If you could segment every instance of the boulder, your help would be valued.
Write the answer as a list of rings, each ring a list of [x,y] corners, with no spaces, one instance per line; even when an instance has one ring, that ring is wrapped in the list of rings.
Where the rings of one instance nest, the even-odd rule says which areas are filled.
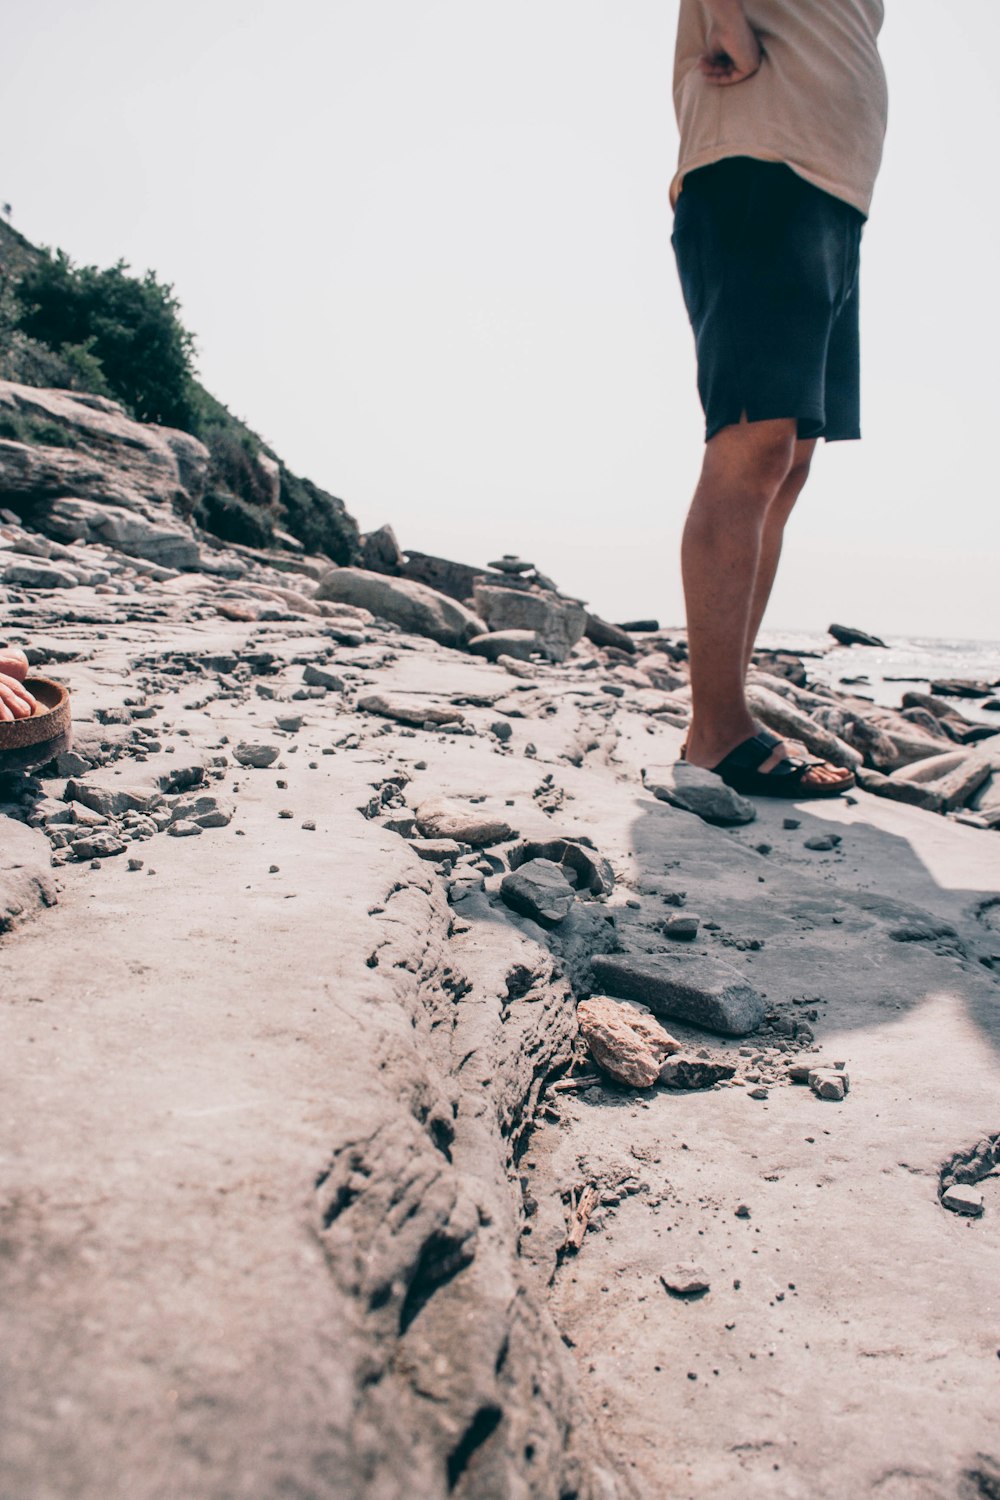
[[[503,587],[490,584],[476,584],[474,591],[476,608],[486,621],[490,630],[528,630],[536,632],[546,655],[556,661],[563,661],[586,630],[587,613],[582,604],[551,594]]]
[[[680,1044],[655,1021],[630,1006],[602,996],[595,996],[581,1002],[576,1010],[580,1031],[594,1060],[600,1068],[622,1083],[639,1088],[649,1088],[657,1082],[664,1060],[680,1049]]]
[[[501,882],[500,893],[505,904],[518,913],[529,917],[546,927],[554,927],[567,916],[574,903],[575,893],[561,866],[550,860],[534,859],[528,861],[518,869],[506,875]]]
[[[392,526],[385,525],[361,537],[361,564],[366,570],[389,575],[398,574],[403,558]]]
[[[317,600],[330,600],[369,609],[373,615],[396,623],[404,630],[433,639],[444,645],[463,648],[471,638],[486,631],[485,623],[463,605],[427,585],[403,578],[391,578],[365,569],[344,567],[333,569],[320,581],[315,596]]]
[[[829,633],[842,645],[851,645],[855,644],[874,647],[885,647],[886,643],[881,639],[856,628],[835,624],[831,624],[828,628]]]
[[[416,582],[422,583],[453,599],[463,603],[471,598],[476,580],[481,578],[484,570],[415,550],[408,549],[398,568],[399,574]]]
[[[389,693],[372,693],[358,698],[356,706],[359,711],[372,713],[404,723],[421,726],[426,723],[441,724],[464,724],[464,715],[457,709],[431,702],[417,694]]]
[[[681,761],[671,765],[645,768],[642,773],[644,786],[657,798],[701,817],[704,821],[722,826],[746,824],[756,818],[756,809],[753,803],[736,792],[711,771]]]
[[[605,954],[592,958],[592,970],[596,981],[607,993],[643,1002],[654,1012],[726,1035],[741,1036],[755,1031],[763,1021],[765,1010],[763,999],[734,968],[718,960],[688,955],[637,955]]]
[[[5,586],[44,589],[68,588],[77,587],[81,579],[76,572],[55,562],[38,560],[30,561],[25,557],[6,565],[0,560],[0,580]]]

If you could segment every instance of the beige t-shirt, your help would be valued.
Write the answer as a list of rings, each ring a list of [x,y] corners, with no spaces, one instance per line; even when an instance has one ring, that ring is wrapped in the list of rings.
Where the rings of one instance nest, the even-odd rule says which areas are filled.
[[[681,0],[674,74],[674,99],[681,139],[678,170],[670,189],[671,204],[676,204],[685,172],[736,155],[786,163],[803,178],[868,214],[881,156],[887,116],[887,89],[876,40],[884,17],[883,0],[746,0],[746,17],[760,38],[764,54],[759,72],[736,85],[720,86],[709,83],[698,69],[708,33],[708,17],[700,0]]]

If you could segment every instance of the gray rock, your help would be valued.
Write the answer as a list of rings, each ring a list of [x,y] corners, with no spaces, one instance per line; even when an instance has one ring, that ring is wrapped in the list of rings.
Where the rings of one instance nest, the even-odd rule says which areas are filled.
[[[409,549],[398,570],[401,576],[423,584],[463,604],[472,597],[475,583],[482,575],[483,569]]]
[[[500,889],[502,899],[512,910],[529,917],[548,927],[555,926],[567,916],[574,903],[575,893],[561,866],[550,860],[533,858],[503,878]]]
[[[841,1070],[826,1068],[818,1068],[810,1071],[808,1075],[808,1084],[813,1093],[820,1099],[837,1102],[842,1101],[851,1088],[848,1074]]]
[[[477,584],[474,590],[475,605],[492,631],[514,629],[536,632],[546,655],[555,661],[563,661],[584,633],[587,615],[583,605],[547,592],[517,589],[487,584]]]
[[[397,574],[403,559],[395,534],[391,526],[387,524],[361,537],[361,564],[367,570],[389,575]]]
[[[519,660],[528,661],[535,654],[545,654],[542,639],[535,630],[508,629],[476,635],[468,643],[468,648],[472,653],[484,656],[491,660],[496,661],[503,655]]]
[[[439,839],[454,839],[479,848],[506,841],[516,836],[516,830],[502,817],[488,812],[483,806],[464,803],[456,799],[435,798],[422,801],[415,810],[417,826],[424,837]]]
[[[170,824],[167,831],[171,837],[185,837],[200,836],[203,831],[202,825],[189,819],[179,819]]]
[[[532,571],[535,565],[518,557],[514,554],[504,554],[501,558],[489,563],[489,568],[505,573],[516,575]]]
[[[460,711],[452,707],[431,702],[417,694],[387,693],[373,693],[358,698],[356,705],[359,711],[372,713],[407,724],[422,726],[429,723],[435,726],[445,724],[464,724],[464,716]]]
[[[189,528],[176,521],[167,513],[152,519],[138,511],[87,499],[66,497],[56,500],[49,506],[44,523],[49,533],[64,540],[80,539],[92,543],[101,543],[127,555],[150,560],[165,568],[182,569],[198,566],[200,554],[198,544]]]
[[[72,842],[70,846],[75,857],[80,860],[98,860],[120,854],[126,849],[126,843],[115,832],[96,830]]]
[[[641,1001],[657,1014],[688,1021],[705,1029],[727,1035],[746,1035],[756,1030],[764,1019],[765,1001],[734,968],[718,960],[679,954],[637,956],[605,954],[592,958],[592,969],[596,982],[610,994]]]
[[[660,1275],[661,1283],[670,1295],[681,1298],[692,1298],[702,1296],[710,1290],[710,1280],[702,1269],[693,1265],[682,1264],[673,1267]]]
[[[842,840],[842,836],[828,833],[808,837],[804,842],[804,847],[809,850],[823,852],[835,850]]]
[[[408,840],[410,849],[420,858],[435,863],[456,859],[468,849],[465,844],[451,838],[412,838]]]
[[[600,647],[612,647],[630,654],[636,653],[635,643],[626,631],[589,612],[586,616],[585,637]]]
[[[0,565],[0,582],[7,586],[44,589],[69,588],[77,587],[80,582],[79,576],[71,570],[56,563],[43,561],[31,562],[23,560],[4,566]]]
[[[886,643],[881,639],[856,628],[832,624],[827,629],[841,645],[851,645],[855,644],[873,647],[885,647]]]
[[[175,803],[171,812],[172,821],[191,821],[203,828],[211,828],[227,826],[231,822],[235,809],[231,802],[209,794],[203,794],[195,797],[184,798]]]
[[[756,818],[756,808],[752,802],[738,794],[711,771],[680,761],[672,765],[648,767],[643,770],[643,783],[658,799],[697,815],[707,822],[722,825],[746,824]]]
[[[659,1080],[665,1087],[681,1090],[694,1090],[710,1088],[719,1082],[733,1077],[736,1070],[734,1066],[681,1054],[666,1059],[660,1069]]]
[[[593,895],[607,895],[614,889],[615,878],[610,863],[597,852],[578,840],[554,838],[547,840],[527,840],[510,851],[508,858],[512,871],[533,859],[544,859],[561,865],[578,890],[585,890]]]
[[[956,1184],[947,1188],[941,1197],[942,1205],[953,1212],[972,1217],[981,1216],[984,1210],[983,1192],[967,1184]]]
[[[324,688],[330,691],[343,692],[345,685],[343,678],[333,672],[309,662],[303,670],[303,683],[307,686],[314,686]]]
[[[233,756],[240,765],[250,768],[264,769],[270,766],[278,759],[280,752],[279,747],[262,743],[250,742],[239,742],[233,750]]]
[[[146,812],[161,804],[164,798],[156,786],[117,785],[112,781],[98,783],[72,778],[66,783],[65,801],[79,804],[106,817],[117,817],[129,812]]]
[[[370,571],[354,568],[337,568],[328,573],[319,583],[314,599],[337,601],[365,608],[376,616],[396,623],[404,630],[433,639],[444,645],[462,647],[473,637],[486,631],[486,623],[465,606],[424,584],[403,578],[392,578]]]

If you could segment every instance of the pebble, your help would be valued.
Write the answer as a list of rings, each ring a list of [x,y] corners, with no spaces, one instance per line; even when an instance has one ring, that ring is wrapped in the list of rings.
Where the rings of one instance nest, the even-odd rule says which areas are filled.
[[[301,825],[302,829],[308,831],[315,831],[316,827],[315,821],[310,819],[311,820],[305,820]]]
[[[828,833],[810,837],[805,840],[804,847],[810,850],[824,852],[834,850],[841,843],[842,839],[840,835]]]
[[[818,1098],[836,1102],[843,1100],[850,1087],[849,1076],[843,1071],[822,1068],[812,1070],[808,1076],[809,1087]]]
[[[144,863],[141,858],[129,857],[127,864],[128,871],[137,871],[142,869]]]
[[[792,817],[785,817],[782,822],[782,828],[785,830],[793,830],[797,829],[802,825],[799,819]]]
[[[182,818],[170,824],[167,832],[174,837],[192,837],[201,835],[204,831],[201,825],[189,819]]]
[[[291,819],[295,816],[293,810],[287,808],[279,809],[278,815],[279,819]]]
[[[660,1274],[660,1280],[665,1289],[670,1295],[681,1298],[692,1298],[702,1296],[710,1290],[710,1280],[701,1268],[693,1265],[679,1264]]]
[[[235,748],[233,752],[235,759],[243,766],[260,769],[267,768],[277,760],[280,752],[278,747],[262,743],[246,742],[240,742]]]

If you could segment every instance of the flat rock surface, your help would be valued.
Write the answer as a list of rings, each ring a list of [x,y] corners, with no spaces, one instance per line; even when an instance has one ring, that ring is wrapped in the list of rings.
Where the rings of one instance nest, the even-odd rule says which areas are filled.
[[[858,789],[855,802],[757,803],[754,823],[717,827],[650,794],[641,768],[677,761],[684,701],[625,683],[587,640],[563,664],[496,664],[354,613],[335,622],[273,598],[269,617],[225,618],[250,597],[224,576],[153,577],[130,570],[115,581],[15,599],[19,637],[47,647],[73,695],[77,757],[0,791],[0,890],[20,907],[0,943],[2,1472],[11,1496],[345,1500],[729,1497],[953,1500],[1000,1455],[996,1303],[1000,1178],[983,1176],[979,1217],[942,1206],[942,1167],[1000,1131],[1000,947],[994,835]],[[693,1087],[637,1090],[594,1072],[577,1034],[576,1005],[596,990],[594,956],[663,993],[681,972],[716,1001],[720,987],[761,997],[755,1033],[726,1039],[671,1019]],[[433,863],[409,846],[418,808],[441,799],[504,818],[519,838],[481,851],[456,838]],[[512,847],[550,848],[567,912],[551,929],[510,910],[501,896]],[[797,1058],[806,1072],[847,1073],[851,1091],[835,1101],[791,1081]],[[693,1265],[709,1291],[669,1296],[662,1280]],[[120,842],[118,857],[75,856],[73,842]],[[266,766],[239,764],[241,743],[275,750]],[[108,812],[64,799],[72,775]],[[680,955],[669,924],[699,914]],[[596,879],[566,851],[589,839]],[[302,682],[309,663],[344,686]],[[413,713],[369,711],[373,696]],[[564,1255],[571,1219],[582,1242]],[[254,562],[261,589],[279,580]]]

